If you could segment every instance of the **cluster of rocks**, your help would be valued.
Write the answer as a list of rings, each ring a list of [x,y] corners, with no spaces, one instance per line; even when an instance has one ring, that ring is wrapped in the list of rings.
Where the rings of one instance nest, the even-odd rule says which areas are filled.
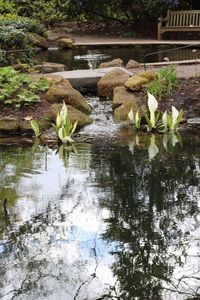
[[[51,31],[48,31],[47,36],[47,38],[45,38],[35,33],[29,33],[31,39],[34,45],[35,46],[44,49],[48,49],[53,43],[53,45],[57,45],[60,48],[69,49],[73,48],[74,44],[75,44],[75,40],[71,37],[67,35],[59,35]]]
[[[114,119],[118,122],[127,120],[127,116],[131,109],[135,112],[142,112],[145,108],[144,103],[141,102],[141,98],[139,93],[137,92],[146,87],[149,82],[155,78],[156,74],[155,72],[145,71],[140,73],[136,75],[131,76],[126,72],[118,68],[116,68],[110,72],[109,72],[102,77],[99,81],[97,85],[99,97],[105,97],[112,100],[112,104],[114,112]]]

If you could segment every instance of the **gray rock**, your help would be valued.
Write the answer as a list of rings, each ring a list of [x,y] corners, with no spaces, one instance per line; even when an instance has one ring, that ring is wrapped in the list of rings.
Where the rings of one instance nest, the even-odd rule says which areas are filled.
[[[65,65],[63,64],[56,63],[46,62],[42,63],[44,64],[34,66],[34,69],[40,72],[41,73],[50,73],[54,72],[63,71],[65,70]]]
[[[114,67],[122,67],[124,66],[123,61],[122,59],[118,58],[116,59],[111,60],[113,61],[104,62],[100,64],[99,68],[103,68]]]
[[[128,80],[129,76],[127,73],[122,70],[118,68],[115,68],[115,69],[110,72],[109,72],[102,77],[99,81],[97,85],[98,89],[98,92],[101,97],[106,97],[110,99],[114,98],[113,97],[113,91],[115,87],[119,86],[123,86],[126,81]]]

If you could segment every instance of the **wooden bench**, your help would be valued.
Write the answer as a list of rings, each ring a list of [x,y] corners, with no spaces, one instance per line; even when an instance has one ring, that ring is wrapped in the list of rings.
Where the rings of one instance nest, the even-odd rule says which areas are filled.
[[[158,21],[158,40],[160,40],[161,39],[161,35],[166,32],[200,32],[200,10],[194,10],[174,11],[170,11],[168,10],[166,18],[159,18]]]

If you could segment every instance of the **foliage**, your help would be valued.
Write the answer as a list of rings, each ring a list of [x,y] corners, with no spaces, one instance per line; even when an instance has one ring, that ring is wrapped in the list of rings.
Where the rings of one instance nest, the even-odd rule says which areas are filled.
[[[64,102],[61,111],[57,114],[56,123],[57,124],[53,124],[53,126],[60,141],[61,141],[64,143],[72,143],[73,141],[72,136],[74,133],[76,129],[77,125],[77,120],[73,125],[71,122],[68,116],[68,111],[67,107]]]
[[[132,122],[133,127],[137,130],[139,130],[141,127],[141,118],[139,113],[137,110],[136,114],[133,113],[133,109],[132,108],[128,115],[129,120]]]
[[[1,91],[0,100],[4,105],[14,105],[14,107],[18,108],[24,105],[29,105],[36,102],[40,101],[39,92],[44,91],[49,87],[47,80],[43,79],[39,79],[38,81],[34,81],[31,77],[25,74],[22,74],[16,71],[11,67],[5,67],[0,69],[0,87]]]
[[[30,124],[34,132],[36,138],[37,138],[41,135],[39,126],[37,122],[38,121],[36,121],[32,119],[31,121],[30,119]]]
[[[172,114],[170,115],[167,114],[167,111],[165,111],[161,118],[161,116],[159,112],[157,112],[158,104],[157,100],[156,99],[152,94],[148,93],[148,112],[144,112],[144,116],[146,123],[145,127],[147,128],[147,131],[152,131],[156,130],[161,132],[165,132],[169,131],[172,132],[177,130],[179,125],[182,120],[183,116],[183,112],[182,110],[178,111],[173,105],[172,108]],[[138,111],[135,116],[132,109],[131,110],[128,115],[128,117],[131,121],[135,129],[141,129],[141,116],[140,118]]]
[[[14,13],[15,10],[14,7],[12,3],[5,0],[0,0],[0,16],[1,14],[4,15],[2,14]]]
[[[18,12],[18,14],[23,16],[30,17],[34,18],[47,25],[59,24],[60,22],[70,18],[71,1],[49,0],[51,1],[39,0],[19,0],[15,1],[15,6]]]
[[[12,64],[17,62],[17,60],[23,63],[31,63],[34,53],[31,40],[27,32],[33,32],[45,36],[46,32],[45,27],[35,20],[24,17],[21,17],[14,15],[9,14],[5,16],[0,16],[0,33],[1,31],[0,40],[0,65],[4,66],[7,65]]]
[[[147,88],[147,92],[154,95],[156,97],[158,97],[158,99],[161,99],[163,95],[167,94],[171,94],[171,93],[176,86],[177,84],[177,76],[176,71],[174,66],[171,65],[159,70],[159,72],[155,79],[148,84]]]

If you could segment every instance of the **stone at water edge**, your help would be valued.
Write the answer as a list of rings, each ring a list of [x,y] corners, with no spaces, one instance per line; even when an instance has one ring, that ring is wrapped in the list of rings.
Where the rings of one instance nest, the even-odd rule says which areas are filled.
[[[113,70],[104,75],[97,83],[98,93],[101,97],[106,97],[110,99],[114,98],[113,97],[113,91],[115,87],[119,86],[123,86],[126,81],[128,80],[129,76],[129,74],[124,71],[120,69],[117,68]]]
[[[43,73],[51,73],[55,72],[64,71],[65,69],[65,65],[63,64],[47,62],[43,62],[45,63],[39,65],[35,65],[34,68],[35,70],[40,72]]]
[[[135,114],[137,111],[142,112],[144,108],[144,106],[140,103],[140,99],[132,92],[128,90],[123,86],[119,87],[114,88],[113,99],[114,119],[117,122],[124,121],[128,120],[128,113],[130,112],[131,108]]]
[[[57,45],[61,48],[67,49],[68,48],[73,48],[74,44],[74,43],[73,39],[69,38],[62,38],[57,40]]]
[[[118,58],[116,59],[114,59],[110,61],[101,63],[99,67],[100,68],[116,67],[124,67],[124,64],[122,59]]]
[[[131,59],[131,61],[130,59],[126,65],[126,69],[139,68],[140,67],[140,63],[139,63],[136,61]]]
[[[81,93],[76,90],[72,88],[66,89],[66,87],[60,87],[56,85],[52,85],[48,90],[45,96],[45,100],[50,102],[53,103],[63,103],[63,101],[67,104],[72,106],[77,109],[83,112],[84,113],[89,114],[91,113],[91,109],[89,105],[85,99],[81,94]]]
[[[28,34],[34,45],[38,47],[46,49],[48,48],[48,44],[47,40],[43,37],[35,33],[30,33]]]

